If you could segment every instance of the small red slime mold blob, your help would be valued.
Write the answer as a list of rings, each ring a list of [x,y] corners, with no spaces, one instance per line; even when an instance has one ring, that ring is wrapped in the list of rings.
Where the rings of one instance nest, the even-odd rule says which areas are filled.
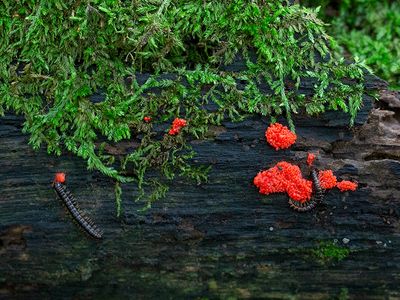
[[[65,173],[59,172],[58,171],[55,175],[54,182],[57,183],[64,183],[65,181],[65,177],[66,177]]]
[[[341,192],[348,191],[355,191],[357,189],[358,185],[358,184],[353,182],[344,180],[337,183],[336,185],[339,189]]]
[[[282,125],[282,124],[278,123],[274,123],[268,127],[265,133],[266,138],[269,144],[277,150],[289,148],[290,146],[294,144],[297,138],[296,134],[289,130],[288,127]]]
[[[152,118],[148,116],[146,116],[142,119],[147,123],[149,123],[150,122]]]
[[[267,195],[273,193],[286,192],[289,196],[291,198],[296,201],[303,202],[310,200],[312,193],[312,182],[303,178],[299,167],[284,161],[281,161],[274,166],[267,170],[259,172],[253,180],[254,184],[259,188],[259,193]]]
[[[175,119],[172,124],[172,128],[169,130],[168,134],[173,135],[177,135],[183,127],[187,126],[187,121],[184,119],[179,118],[175,118]]]
[[[337,182],[337,179],[332,170],[323,170],[318,172],[318,177],[320,184],[320,186],[324,189],[331,189],[335,187]]]
[[[312,165],[316,157],[315,154],[311,153],[308,153],[307,159],[307,163],[309,166],[313,166]]]

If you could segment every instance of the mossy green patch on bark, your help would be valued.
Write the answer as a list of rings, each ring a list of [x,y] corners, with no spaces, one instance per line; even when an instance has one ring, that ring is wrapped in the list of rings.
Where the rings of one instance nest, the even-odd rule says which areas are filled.
[[[320,242],[317,248],[313,249],[312,252],[313,256],[322,261],[327,262],[336,261],[340,261],[348,257],[350,253],[350,250],[346,247],[339,246],[337,243],[331,242]]]

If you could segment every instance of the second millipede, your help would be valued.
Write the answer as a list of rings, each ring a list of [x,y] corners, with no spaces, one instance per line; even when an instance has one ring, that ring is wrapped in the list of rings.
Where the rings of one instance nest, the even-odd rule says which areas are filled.
[[[92,237],[97,239],[101,239],[103,234],[101,230],[96,226],[92,220],[81,212],[76,202],[74,197],[64,184],[58,182],[54,182],[53,187],[60,198],[73,218],[79,225],[84,231]]]

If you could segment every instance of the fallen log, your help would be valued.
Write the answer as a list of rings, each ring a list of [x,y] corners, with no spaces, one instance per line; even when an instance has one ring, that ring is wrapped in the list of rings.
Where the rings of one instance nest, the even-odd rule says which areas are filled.
[[[48,156],[44,150],[33,152],[28,144],[28,137],[21,133],[23,119],[10,114],[0,119],[0,298],[42,299],[76,298],[276,298],[327,299],[349,297],[353,299],[400,298],[399,210],[400,198],[400,123],[399,96],[387,91],[385,83],[370,75],[366,80],[366,89],[380,91],[380,102],[374,103],[371,96],[364,94],[364,105],[356,120],[354,129],[348,127],[348,115],[336,112],[328,112],[316,118],[298,116],[295,120],[298,142],[287,151],[275,151],[265,143],[264,133],[269,121],[256,116],[239,123],[224,122],[223,126],[212,128],[213,135],[208,140],[191,142],[198,154],[195,163],[212,164],[209,183],[198,185],[177,178],[164,201],[155,204],[152,209],[144,213],[137,212],[141,206],[133,201],[136,191],[132,186],[124,186],[124,215],[116,219],[112,181],[97,173],[88,171],[84,161],[67,153],[59,157]],[[325,205],[305,214],[297,213],[289,209],[285,195],[262,196],[251,183],[257,172],[285,159],[304,163],[308,151],[319,151],[319,167],[332,169],[339,178],[359,181],[359,190],[346,194],[333,190],[326,194]],[[51,187],[53,176],[56,170],[64,170],[68,175],[68,185],[82,207],[104,231],[104,241],[88,240],[68,218]]]

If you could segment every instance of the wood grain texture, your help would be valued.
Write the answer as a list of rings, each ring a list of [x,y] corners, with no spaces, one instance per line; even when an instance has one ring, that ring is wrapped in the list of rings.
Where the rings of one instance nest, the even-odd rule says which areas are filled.
[[[370,97],[365,94],[365,104],[354,129],[348,129],[348,116],[331,112],[317,118],[298,117],[295,121],[299,140],[289,151],[276,151],[267,145],[264,137],[267,121],[258,117],[234,124],[228,122],[214,130],[215,138],[205,141],[197,141],[192,143],[198,154],[195,162],[213,165],[209,183],[198,186],[180,179],[176,180],[165,200],[144,214],[138,212],[139,205],[133,202],[136,190],[130,186],[123,186],[124,214],[121,219],[116,219],[112,182],[95,172],[88,172],[83,161],[66,153],[60,157],[49,157],[44,150],[33,152],[27,144],[28,137],[20,133],[23,119],[10,115],[0,119],[0,298],[41,299],[114,299],[125,298],[150,299],[226,298],[313,299],[334,299],[348,295],[352,299],[398,299],[400,295],[399,213],[400,193],[400,141],[399,137],[400,113],[394,104],[399,95],[392,95],[384,89],[385,84],[373,77],[368,77],[367,88],[382,90],[380,108],[374,108]],[[285,195],[261,196],[251,182],[256,173],[284,159],[305,163],[307,151],[319,151],[318,168],[331,168],[341,178],[359,181],[359,189],[353,193],[328,192],[324,201],[326,205],[302,215],[289,209]],[[69,219],[51,187],[54,172],[66,171],[68,185],[80,205],[104,231],[104,241],[98,242],[86,238]],[[312,254],[319,241],[334,241],[350,249],[350,255],[342,261],[319,261]]]

